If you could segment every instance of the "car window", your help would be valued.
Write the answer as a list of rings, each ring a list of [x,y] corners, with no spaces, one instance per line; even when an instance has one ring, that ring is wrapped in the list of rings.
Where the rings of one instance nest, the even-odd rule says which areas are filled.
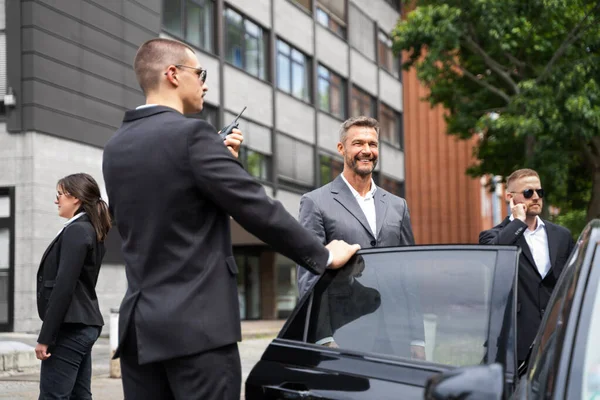
[[[542,398],[551,397],[555,389],[554,385],[556,372],[560,358],[563,340],[571,308],[576,285],[576,275],[579,270],[578,266],[582,263],[585,256],[585,252],[579,244],[575,249],[568,265],[566,265],[553,293],[545,313],[536,341],[530,362],[529,373],[530,384],[529,391],[532,398]]]
[[[582,387],[583,399],[600,399],[600,347],[598,344],[598,338],[600,338],[600,290],[597,289],[596,291],[587,339],[585,349],[583,373],[583,383]]]
[[[494,251],[475,250],[465,251],[432,249],[431,251],[412,251],[368,253],[354,257],[349,264],[338,271],[326,273],[313,290],[308,327],[305,334],[306,340],[310,343],[364,353],[373,353],[385,356],[419,359],[454,366],[478,364],[485,360],[491,300],[497,255]]]

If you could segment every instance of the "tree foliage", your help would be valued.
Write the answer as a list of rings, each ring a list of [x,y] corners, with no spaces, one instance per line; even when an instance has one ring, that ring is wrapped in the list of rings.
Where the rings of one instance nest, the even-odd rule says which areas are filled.
[[[538,170],[552,203],[566,210],[587,208],[587,218],[600,217],[600,0],[416,0],[415,8],[397,26],[392,34],[395,52],[405,51],[404,69],[416,68],[417,76],[429,89],[428,101],[433,105],[441,105],[449,111],[447,118],[448,133],[465,139],[479,133],[481,139],[475,153],[478,162],[467,170],[473,177],[488,174],[507,176],[515,169],[529,167]]]

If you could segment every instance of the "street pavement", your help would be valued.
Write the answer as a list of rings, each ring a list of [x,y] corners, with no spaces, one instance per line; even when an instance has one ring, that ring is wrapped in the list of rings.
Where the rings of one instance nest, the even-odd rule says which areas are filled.
[[[121,379],[109,378],[110,348],[109,339],[101,336],[94,347],[92,353],[93,365],[92,392],[94,400],[108,400],[123,399]],[[263,323],[246,329],[243,341],[239,343],[239,347],[242,366],[242,388],[240,399],[244,399],[244,383],[253,366],[257,363],[269,343],[275,335],[273,330],[281,327],[282,321],[273,321],[270,327],[265,328]],[[0,400],[31,400],[38,399],[39,391],[39,368],[34,368],[15,373],[0,375]],[[8,340],[21,342],[35,347],[37,335],[13,333],[3,334],[0,340]]]

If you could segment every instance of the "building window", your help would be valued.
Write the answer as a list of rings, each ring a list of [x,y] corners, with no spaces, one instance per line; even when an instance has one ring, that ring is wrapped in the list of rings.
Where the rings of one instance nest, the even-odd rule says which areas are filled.
[[[188,43],[198,48],[214,53],[214,0],[163,0],[163,29],[169,33],[183,39]]]
[[[335,157],[328,155],[320,155],[320,185],[326,184],[330,182],[342,173],[344,165],[342,158]]]
[[[240,149],[239,160],[250,175],[262,181],[271,181],[271,161],[269,156],[242,146]]]
[[[341,119],[344,119],[346,115],[346,99],[345,82],[342,77],[319,64],[318,69],[318,84],[319,106],[321,110],[329,113]]]
[[[346,13],[345,0],[326,0],[328,1],[317,2],[316,17],[317,22],[339,36],[345,39],[346,31]]]
[[[359,89],[355,86],[352,87],[351,108],[352,106],[351,115],[354,116],[366,116],[375,117],[375,102],[372,96],[365,92]]]
[[[401,79],[401,75],[399,72],[399,67],[400,63],[399,58],[394,55],[392,49],[392,39],[383,32],[380,31],[378,37],[378,49],[379,65],[384,69],[397,78]]]
[[[379,113],[380,131],[380,136],[382,140],[396,147],[401,148],[403,147],[402,118],[400,113],[398,113],[389,107],[382,103],[380,103]]]
[[[225,12],[225,29],[226,33],[225,42],[225,59],[230,63],[263,80],[267,79],[267,60],[266,43],[267,35],[261,27],[240,14],[226,7]]]
[[[374,62],[376,58],[375,51],[376,53],[376,31],[374,22],[365,12],[354,5],[350,5],[348,17],[348,41],[353,47]]]
[[[312,0],[292,0],[292,2],[302,6],[302,8],[306,10],[307,12],[312,13]]]
[[[210,105],[211,104],[204,103],[203,110],[199,113],[186,115],[190,118],[195,118],[202,119],[206,121],[212,125],[218,130],[219,125],[218,122],[218,115],[219,111],[218,107]]]
[[[291,94],[297,98],[306,101],[310,101],[309,90],[309,76],[310,64],[307,57],[302,53],[282,40],[277,40],[277,87],[281,90]]]
[[[278,133],[276,142],[278,175],[281,182],[297,189],[308,189],[314,187],[314,155],[312,145],[307,144]]]
[[[404,182],[400,182],[384,175],[380,175],[380,186],[385,190],[397,196],[405,198],[405,193]]]

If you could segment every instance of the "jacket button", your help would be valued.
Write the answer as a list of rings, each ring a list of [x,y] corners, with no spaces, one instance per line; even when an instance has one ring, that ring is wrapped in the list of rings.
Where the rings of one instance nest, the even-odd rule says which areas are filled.
[[[38,282],[42,282],[42,276],[38,276]]]
[[[542,315],[543,314],[545,313],[545,309],[543,307],[541,310]]]
[[[373,240],[370,242],[371,246],[374,246],[372,247],[376,246],[376,242],[377,241]]]

